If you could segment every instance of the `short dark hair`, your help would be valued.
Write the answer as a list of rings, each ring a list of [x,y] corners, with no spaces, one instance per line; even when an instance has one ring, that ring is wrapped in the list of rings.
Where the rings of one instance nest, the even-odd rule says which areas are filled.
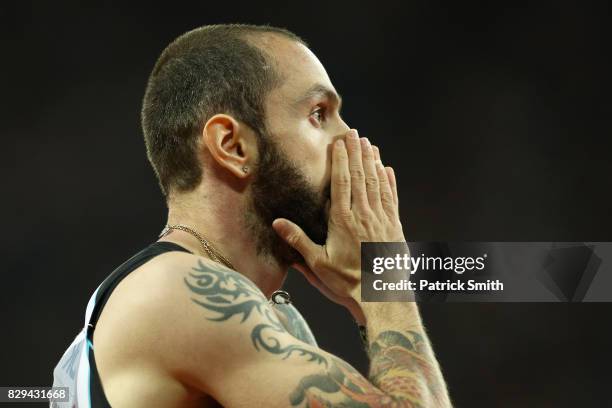
[[[305,44],[303,40],[288,30],[276,27],[239,24],[206,25],[183,34],[166,47],[158,59],[149,78],[144,97],[141,115],[143,131],[148,158],[156,174],[163,194],[167,196],[170,190],[174,189],[179,192],[190,191],[200,183],[203,174],[196,151],[198,137],[208,119],[218,113],[230,114],[250,127],[260,135],[264,134],[265,126],[264,99],[268,92],[278,86],[282,80],[270,55],[257,45],[257,35],[272,33]]]

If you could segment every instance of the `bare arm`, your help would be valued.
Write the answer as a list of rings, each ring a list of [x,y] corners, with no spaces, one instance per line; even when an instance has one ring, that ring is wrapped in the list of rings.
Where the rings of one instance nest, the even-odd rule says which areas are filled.
[[[405,399],[404,406],[418,406],[420,401],[432,399],[428,402],[419,404],[426,406],[444,406],[449,404],[441,373],[421,324],[416,304],[378,303],[365,303],[361,306],[367,310],[370,337],[365,345],[371,361],[369,379],[374,385],[388,393],[397,394],[396,399]],[[318,347],[310,328],[293,304],[271,304],[284,327],[294,337],[310,345]],[[317,393],[316,388],[300,389],[304,396]],[[416,322],[410,325],[405,322]]]
[[[219,371],[202,370],[202,364],[192,364],[193,360],[184,361],[185,367],[200,378],[205,390],[225,406],[256,406],[260,404],[276,407],[398,407],[443,406],[444,384],[427,383],[422,375],[435,377],[437,367],[424,337],[416,331],[398,329],[382,331],[372,340],[370,349],[371,369],[369,380],[341,359],[296,338],[287,331],[265,298],[254,285],[240,274],[210,263],[199,260],[184,279],[193,306],[198,310],[193,316],[190,333],[184,337],[196,339],[214,336],[225,346],[222,351],[210,346],[202,350],[203,360],[220,367]],[[366,307],[366,315],[388,312],[385,305],[378,304],[372,308]],[[398,321],[407,321],[404,311],[394,305],[392,312],[398,314]],[[379,330],[374,323],[372,330],[376,334]],[[197,319],[198,314],[206,320]]]

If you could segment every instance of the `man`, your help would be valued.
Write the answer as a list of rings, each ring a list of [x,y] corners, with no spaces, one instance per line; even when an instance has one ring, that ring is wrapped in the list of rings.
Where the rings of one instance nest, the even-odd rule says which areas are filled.
[[[444,381],[426,336],[415,303],[363,303],[360,297],[360,241],[405,241],[398,213],[397,188],[393,169],[383,167],[378,149],[349,129],[340,116],[341,101],[321,63],[300,38],[287,31],[266,26],[220,25],[203,27],[184,34],[166,48],[153,69],[144,98],[142,120],[148,155],[169,205],[168,226],[158,241],[119,267],[98,289],[87,307],[86,326],[55,369],[55,385],[69,384],[79,406],[152,407],[226,406],[231,407],[431,407],[450,406]],[[317,347],[305,321],[279,290],[291,265],[331,300],[347,308],[359,324],[367,327],[367,347],[372,364],[368,380],[347,363]]]

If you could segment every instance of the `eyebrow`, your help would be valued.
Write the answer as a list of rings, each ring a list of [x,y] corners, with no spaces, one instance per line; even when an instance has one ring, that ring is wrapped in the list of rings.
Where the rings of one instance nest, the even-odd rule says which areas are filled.
[[[336,92],[332,89],[322,84],[315,84],[310,88],[300,97],[295,101],[295,105],[299,105],[311,99],[314,99],[318,97],[324,97],[329,99],[333,101],[337,106],[339,112],[342,106],[342,97]]]

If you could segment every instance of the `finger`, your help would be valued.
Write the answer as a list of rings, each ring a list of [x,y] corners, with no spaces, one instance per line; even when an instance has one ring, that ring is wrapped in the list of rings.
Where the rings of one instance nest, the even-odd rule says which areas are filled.
[[[357,208],[364,209],[368,207],[368,202],[365,187],[365,177],[362,162],[362,158],[361,147],[357,132],[355,129],[350,130],[346,138],[346,143],[348,154],[350,177],[351,175],[351,190],[352,206],[356,206]]]
[[[374,153],[368,138],[361,138],[362,161],[364,170],[366,190],[369,204],[373,211],[378,214],[382,214],[383,210],[380,194],[380,189],[378,175],[374,159]]]
[[[380,189],[380,198],[382,207],[387,216],[391,216],[395,215],[396,211],[396,207],[392,189],[389,180],[387,172],[380,160],[376,160],[376,169],[378,174]]]
[[[381,160],[379,148],[377,146],[373,145],[372,146],[372,147],[374,155],[374,159],[377,160]]]
[[[386,170],[393,195],[396,207],[397,205],[398,207],[398,196],[397,183],[394,171],[391,167],[386,167]]]
[[[390,167],[386,168],[382,165],[382,163],[379,148],[373,145],[372,147],[376,164],[377,170],[379,174],[379,181],[381,184],[381,201],[383,201],[383,206],[387,210],[389,205],[385,205],[382,197],[383,191],[387,191],[387,187],[391,193],[393,203],[397,209],[397,204],[396,196],[394,195],[389,173]],[[380,174],[382,168],[384,176]],[[387,186],[382,186],[384,182]]]
[[[292,264],[291,266],[302,274],[309,283],[317,289],[324,295],[331,299],[335,296],[333,293],[313,271],[305,265],[297,263],[298,264]]]
[[[321,249],[322,247],[314,243],[304,232],[299,226],[288,220],[281,218],[273,220],[272,227],[277,233],[282,238],[293,248],[301,254],[308,265],[312,265],[315,260],[321,253]]]
[[[292,264],[291,266],[302,274],[310,284],[314,286],[318,289],[322,289],[324,286],[321,280],[316,276],[312,270],[305,265],[297,263],[298,264]]]
[[[351,194],[351,183],[347,152],[344,141],[338,139],[333,147],[332,156],[331,181],[331,214],[346,213],[350,212]]]

